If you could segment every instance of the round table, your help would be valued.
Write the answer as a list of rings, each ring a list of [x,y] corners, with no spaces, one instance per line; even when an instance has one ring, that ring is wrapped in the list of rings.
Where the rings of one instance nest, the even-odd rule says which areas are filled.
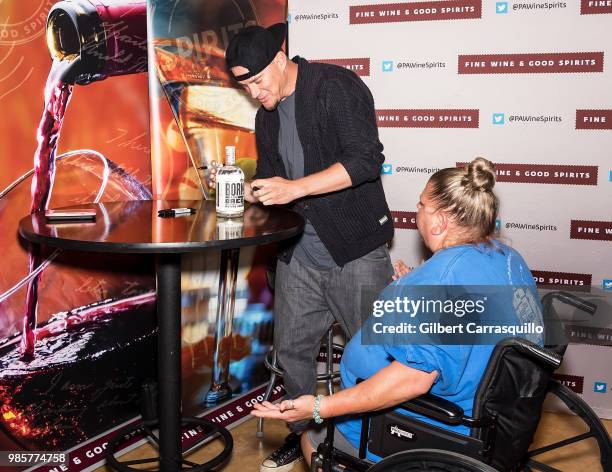
[[[71,250],[110,253],[148,253],[156,255],[157,311],[159,328],[158,347],[158,403],[160,471],[174,472],[181,469],[182,458],[181,441],[181,320],[181,288],[180,284],[181,254],[212,250],[219,250],[221,254],[212,384],[207,395],[207,404],[214,405],[232,395],[228,383],[230,354],[221,350],[231,348],[231,343],[222,341],[231,335],[240,247],[267,244],[287,239],[300,234],[304,226],[304,219],[294,212],[278,207],[247,206],[243,217],[230,219],[216,217],[214,201],[156,200],[85,204],[61,209],[96,209],[96,220],[49,222],[42,211],[22,218],[19,225],[19,235],[31,242]],[[196,214],[166,218],[158,217],[158,209],[194,207]]]

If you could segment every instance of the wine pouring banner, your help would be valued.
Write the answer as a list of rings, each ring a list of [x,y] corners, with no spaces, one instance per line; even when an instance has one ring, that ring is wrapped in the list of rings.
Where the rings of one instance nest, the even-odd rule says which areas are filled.
[[[483,156],[497,164],[497,192],[501,201],[499,236],[523,253],[541,289],[557,286],[594,301],[598,306],[594,316],[574,312],[573,308],[556,307],[562,316],[574,319],[567,330],[572,340],[559,378],[580,393],[601,416],[612,417],[612,372],[609,367],[612,341],[612,93],[612,44],[608,38],[612,23],[612,9],[608,3],[585,0],[558,2],[538,0],[492,1],[470,0],[383,2],[359,0],[327,2],[322,0],[289,0],[290,52],[310,59],[342,65],[358,74],[373,92],[380,135],[386,159],[380,173],[396,226],[391,257],[403,259],[410,267],[418,266],[426,255],[416,229],[415,212],[420,193],[432,172]]]
[[[286,17],[285,3],[272,0],[248,2],[181,2],[181,7],[172,9],[169,2],[155,4],[174,18],[159,35],[147,28],[147,2],[82,0],[18,2],[11,0],[0,2],[0,105],[4,112],[0,129],[0,214],[4,270],[0,271],[0,450],[62,450],[93,437],[138,413],[140,383],[155,377],[155,285],[152,260],[144,257],[102,257],[32,247],[17,238],[17,221],[31,211],[86,202],[159,198],[199,198],[208,192],[195,171],[212,155],[203,148],[234,143],[252,174],[256,160],[249,104],[233,107],[234,115],[225,109],[227,86],[203,79],[218,76],[219,54],[228,38],[248,21],[273,23]],[[186,261],[183,280],[184,329],[183,346],[184,409],[199,411],[211,377],[212,339],[218,272],[216,256]],[[235,332],[240,334],[232,338],[232,376],[235,392],[245,391],[265,378],[260,359],[271,338],[271,296],[265,282],[265,266],[273,249],[265,248],[242,257]],[[157,58],[183,58],[172,45],[155,43],[156,39],[171,41],[187,37],[182,53],[193,43],[191,67],[201,68],[200,89],[183,86],[184,94],[176,96],[171,85],[161,94],[160,83],[193,85],[195,78],[186,74],[181,61],[175,71],[167,62],[163,73]],[[203,45],[213,45],[211,57],[201,55]],[[220,94],[201,93],[211,86]],[[205,23],[191,23],[194,18],[206,18]],[[192,138],[200,132],[206,139]],[[147,85],[153,84],[150,98]]]
[[[44,0],[21,2],[11,0],[0,3],[0,105],[2,112],[0,131],[0,245],[3,256],[0,284],[0,450],[60,450],[86,439],[135,414],[135,402],[142,379],[154,374],[155,332],[155,291],[152,262],[142,257],[114,258],[64,252],[28,245],[17,238],[18,220],[32,211],[87,202],[151,198],[150,145],[148,118],[146,35],[146,6],[145,2],[112,5],[94,0],[55,3]]]

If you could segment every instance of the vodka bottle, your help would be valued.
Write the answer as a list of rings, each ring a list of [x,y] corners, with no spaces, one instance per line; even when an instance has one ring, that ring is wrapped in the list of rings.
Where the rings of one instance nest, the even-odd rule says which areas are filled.
[[[218,170],[216,181],[216,209],[217,215],[226,218],[241,217],[244,213],[244,174],[242,170],[235,165],[235,146],[225,146],[225,152],[226,156],[225,161],[225,165]]]

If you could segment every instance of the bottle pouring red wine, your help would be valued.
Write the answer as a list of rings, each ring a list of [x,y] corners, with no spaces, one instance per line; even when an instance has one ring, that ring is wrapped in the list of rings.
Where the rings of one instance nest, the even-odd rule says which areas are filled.
[[[143,72],[147,70],[146,1],[104,2],[97,0],[67,0],[55,4],[48,13],[46,32],[47,43],[53,62],[45,87],[45,97],[44,110],[37,132],[38,145],[34,157],[34,171],[31,190],[32,197],[31,212],[47,210],[55,175],[55,157],[65,112],[72,94],[74,84],[85,85],[108,77]],[[36,340],[35,334],[38,299],[38,287],[42,272],[32,278],[28,284],[26,300],[26,312],[23,320],[21,349],[22,355],[32,357]],[[33,272],[43,261],[40,246],[29,246],[29,273]]]
[[[150,292],[119,299],[104,299],[84,307],[66,307],[66,312],[56,313],[49,321],[37,326],[38,289],[42,272],[39,268],[47,256],[36,244],[29,248],[29,273],[37,273],[29,277],[20,346],[17,350],[18,338],[4,340],[0,348],[0,444],[9,443],[25,449],[64,448],[88,437],[113,422],[133,414],[133,397],[137,396],[141,377],[154,374],[147,367],[155,362],[141,362],[155,350],[155,322],[151,315],[156,295]],[[46,38],[52,61],[44,92],[44,108],[37,130],[37,146],[34,156],[34,170],[31,187],[31,212],[48,209],[55,177],[56,154],[64,117],[75,85],[84,85],[110,77],[147,71],[146,20],[146,4],[145,0],[135,1],[66,0],[55,4],[50,11],[47,20]],[[106,385],[109,378],[130,379],[120,384]],[[94,398],[105,411],[98,410],[90,405]],[[122,342],[115,342],[117,334],[126,332]],[[92,378],[90,374],[94,364],[98,375]],[[135,360],[136,364],[130,365],[125,359]],[[90,411],[96,416],[87,418]]]

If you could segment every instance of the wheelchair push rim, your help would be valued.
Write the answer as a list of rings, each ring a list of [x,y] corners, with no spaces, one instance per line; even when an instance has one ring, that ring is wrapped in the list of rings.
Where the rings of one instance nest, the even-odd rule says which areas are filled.
[[[368,472],[414,472],[418,471],[437,472],[498,472],[494,468],[480,461],[458,453],[433,449],[415,449],[394,454],[386,458],[369,469]]]

